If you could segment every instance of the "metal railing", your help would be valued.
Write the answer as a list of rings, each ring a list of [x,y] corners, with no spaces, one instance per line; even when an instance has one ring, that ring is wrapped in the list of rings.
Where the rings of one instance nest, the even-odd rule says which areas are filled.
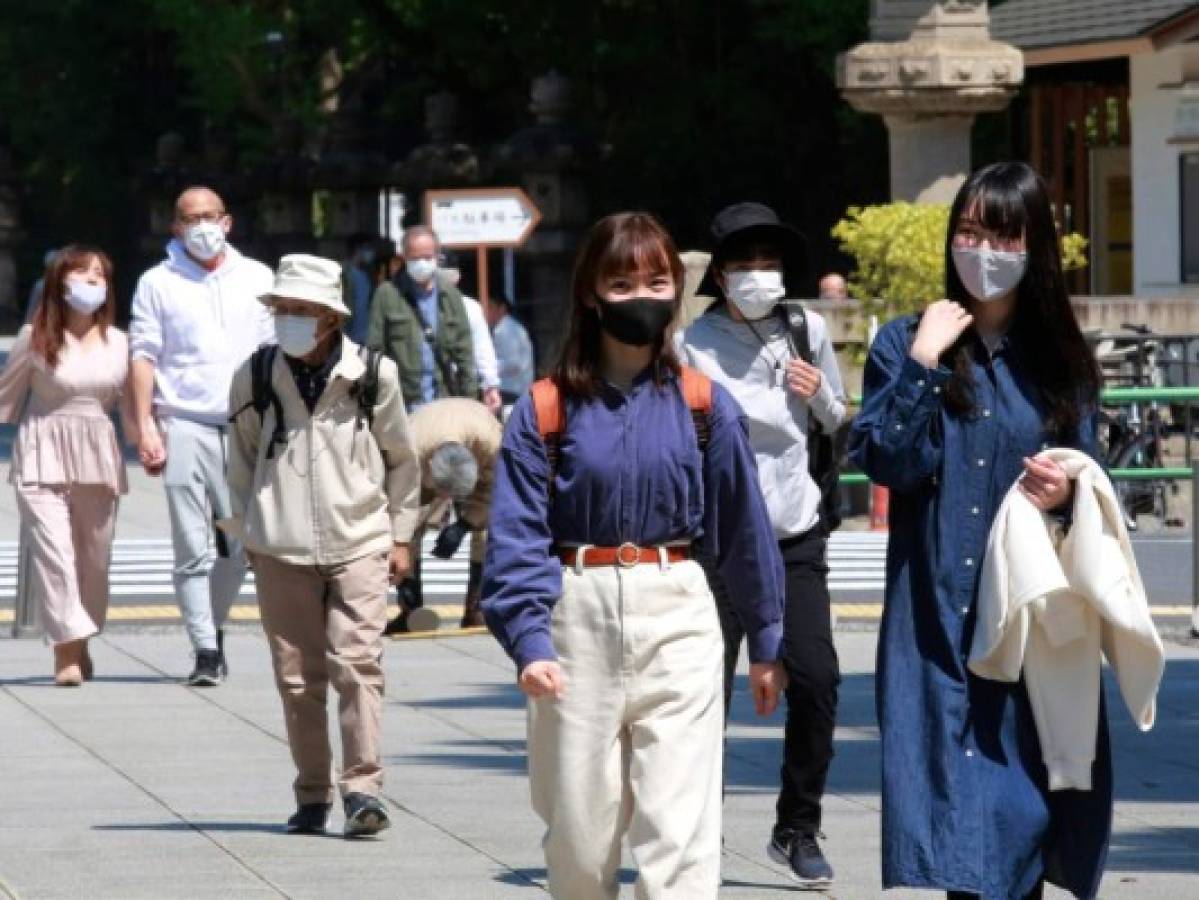
[[[1199,636],[1199,465],[1193,464],[1186,466],[1147,468],[1114,468],[1107,471],[1112,481],[1173,480],[1189,479],[1191,483],[1191,541],[1192,575],[1191,591],[1192,617],[1191,629],[1193,635]],[[1188,404],[1188,462],[1189,458],[1189,404],[1199,403],[1199,386],[1150,388],[1138,387],[1119,387],[1103,389],[1100,396],[1101,405],[1120,405],[1139,402],[1168,402]],[[840,473],[840,484],[849,486],[868,484],[870,479],[863,473],[851,470]],[[853,406],[861,406],[861,396],[854,396],[850,401]]]

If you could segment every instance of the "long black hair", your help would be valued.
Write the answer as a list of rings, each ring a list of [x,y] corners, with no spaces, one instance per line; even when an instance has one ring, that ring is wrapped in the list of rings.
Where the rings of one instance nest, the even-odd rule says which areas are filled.
[[[958,274],[952,256],[953,238],[962,220],[968,213],[984,228],[1004,238],[1024,238],[1027,251],[1027,270],[1019,285],[1009,334],[1014,349],[1038,389],[1044,404],[1047,428],[1063,440],[1075,434],[1085,409],[1097,406],[1101,378],[1093,355],[1082,334],[1072,308],[1064,279],[1057,231],[1045,182],[1032,167],[1022,162],[1000,162],[975,171],[958,192],[951,208],[945,243],[946,296],[968,308],[973,302]],[[949,410],[963,415],[975,412],[971,363],[974,337],[970,328],[942,357],[953,373],[946,389]]]

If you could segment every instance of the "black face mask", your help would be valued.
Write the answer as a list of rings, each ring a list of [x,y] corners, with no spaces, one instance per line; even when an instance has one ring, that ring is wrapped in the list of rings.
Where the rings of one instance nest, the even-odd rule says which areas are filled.
[[[654,344],[661,340],[674,315],[674,304],[668,300],[639,297],[613,302],[597,296],[598,312],[601,328],[613,338],[622,343],[634,346],[646,346]]]

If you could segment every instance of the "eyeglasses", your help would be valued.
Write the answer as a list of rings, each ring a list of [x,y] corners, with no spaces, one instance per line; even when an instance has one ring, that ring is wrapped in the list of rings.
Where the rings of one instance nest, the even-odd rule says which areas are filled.
[[[227,215],[225,211],[205,211],[188,215],[177,215],[176,220],[181,224],[188,227],[201,223],[217,223]]]
[[[964,221],[959,224],[954,236],[954,245],[971,248],[977,247],[985,242],[994,250],[1010,252],[1020,251],[1024,249],[1024,240],[1022,236],[1004,236],[985,228],[974,222]]]

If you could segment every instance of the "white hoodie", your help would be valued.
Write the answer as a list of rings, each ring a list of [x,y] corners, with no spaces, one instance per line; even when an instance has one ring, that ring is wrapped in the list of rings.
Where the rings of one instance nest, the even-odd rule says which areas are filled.
[[[1090,457],[1073,449],[1055,448],[1046,452],[1075,482],[1072,523],[1065,535],[1060,524],[1036,508],[1014,485],[1001,504],[990,532],[978,595],[977,616],[969,667],[978,677],[1015,683],[1023,672],[1048,773],[1050,790],[1090,789],[1098,723],[1101,652],[1113,668],[1124,700],[1140,730],[1149,731],[1155,720],[1155,698],[1164,668],[1164,649],[1153,622],[1116,495],[1105,473]]]
[[[168,243],[166,259],[142,275],[133,298],[129,340],[132,359],[147,359],[155,363],[155,412],[162,417],[178,417],[210,425],[225,425],[228,417],[228,398],[233,373],[260,344],[274,342],[273,322],[268,310],[257,298],[271,291],[274,278],[269,268],[227,246],[223,263],[211,273],[190,257],[176,239]]]

